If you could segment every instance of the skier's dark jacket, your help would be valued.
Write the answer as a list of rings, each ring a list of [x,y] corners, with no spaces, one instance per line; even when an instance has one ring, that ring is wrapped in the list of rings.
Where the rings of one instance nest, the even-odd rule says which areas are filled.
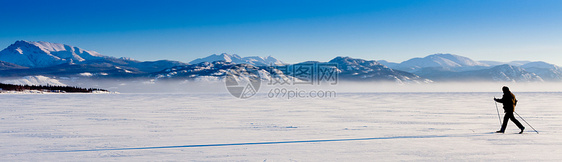
[[[504,94],[502,98],[500,99],[494,99],[498,102],[502,103],[505,112],[514,112],[514,109],[517,103],[517,101],[513,93],[509,92],[505,93],[504,91]]]

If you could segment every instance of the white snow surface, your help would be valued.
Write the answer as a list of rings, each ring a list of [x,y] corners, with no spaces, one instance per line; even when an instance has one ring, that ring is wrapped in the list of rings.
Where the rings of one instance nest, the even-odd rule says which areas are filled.
[[[7,84],[22,85],[47,85],[62,86],[66,86],[66,84],[60,82],[59,80],[51,78],[44,76],[39,75],[37,76],[27,76],[20,78],[22,79],[6,80],[1,82]]]
[[[535,128],[539,130],[540,134],[533,133],[533,129],[520,120],[527,128],[525,134],[515,134],[520,130],[510,121],[505,134],[491,133],[499,129],[498,117],[492,98],[502,93],[340,93],[334,98],[268,99],[264,93],[244,100],[225,94],[0,94],[0,157],[0,161],[562,161],[562,111],[559,107],[562,93],[515,93],[519,101],[516,111]]]

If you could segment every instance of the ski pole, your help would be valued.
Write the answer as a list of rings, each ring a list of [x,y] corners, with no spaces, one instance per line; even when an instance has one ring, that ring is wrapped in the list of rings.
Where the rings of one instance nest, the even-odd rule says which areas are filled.
[[[527,122],[527,126],[528,125],[538,134],[540,133],[535,129],[523,118],[516,112],[515,112],[526,124]]]
[[[494,100],[494,101],[496,108],[497,112],[500,125],[501,127],[502,124],[501,119],[498,108],[497,103],[498,102]],[[495,95],[494,98],[495,100]]]

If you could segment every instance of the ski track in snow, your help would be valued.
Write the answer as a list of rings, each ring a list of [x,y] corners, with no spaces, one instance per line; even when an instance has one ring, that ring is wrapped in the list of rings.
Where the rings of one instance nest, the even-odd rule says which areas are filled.
[[[562,127],[562,110],[558,109],[562,93],[515,93],[519,101],[516,111],[538,130],[537,135],[528,125],[525,133],[520,135],[516,126],[510,122],[505,134],[493,134],[499,127],[493,96],[501,96],[497,93],[341,93],[336,98],[324,99],[267,99],[264,93],[242,101],[227,94],[52,94],[48,95],[30,94],[0,94],[0,144],[0,161],[374,161],[412,161],[487,161],[491,160],[512,161],[562,161],[562,137],[559,132]]]
[[[416,138],[428,138],[451,137],[461,137],[459,136],[465,137],[466,135],[427,135],[423,136],[406,136],[384,137],[365,138],[343,139],[331,139],[313,140],[291,141],[286,141],[264,142],[240,143],[213,144],[191,145],[167,146],[144,147],[128,148],[113,148],[101,149],[79,150],[55,151],[49,151],[45,153],[54,152],[76,152],[97,151],[105,151],[128,150],[135,150],[156,149],[177,148],[200,147],[204,147],[227,146],[250,145],[262,145],[277,144],[300,143],[311,143],[328,142],[351,141],[375,140],[388,139],[393,139]],[[471,135],[474,136],[479,136],[477,135]]]

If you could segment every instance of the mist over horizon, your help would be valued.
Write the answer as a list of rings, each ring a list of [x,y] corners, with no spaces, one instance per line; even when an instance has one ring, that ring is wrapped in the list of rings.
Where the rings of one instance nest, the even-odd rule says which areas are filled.
[[[312,91],[310,90],[334,91],[338,93],[415,93],[434,92],[438,93],[445,92],[449,92],[453,93],[458,92],[488,92],[501,94],[501,88],[504,86],[509,86],[513,93],[524,92],[562,92],[562,84],[555,82],[528,82],[524,83],[518,82],[449,82],[417,83],[403,84],[392,82],[364,82],[342,81],[334,85],[268,85],[268,82],[263,81],[257,93],[267,93],[273,89],[280,88],[295,91]],[[157,82],[153,82],[141,80],[82,80],[79,82],[74,82],[64,81],[63,83],[72,86],[77,86],[91,88],[100,88],[115,92],[124,93],[183,93],[202,94],[206,93],[217,94],[223,93],[228,95],[228,91],[223,81],[204,82],[198,81],[178,80]]]

